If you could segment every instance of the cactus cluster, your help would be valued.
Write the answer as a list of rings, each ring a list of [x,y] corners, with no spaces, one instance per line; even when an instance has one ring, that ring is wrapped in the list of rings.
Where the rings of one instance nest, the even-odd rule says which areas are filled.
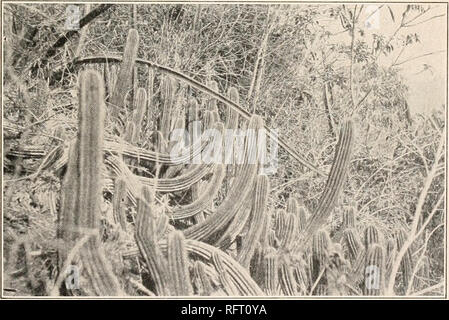
[[[194,163],[190,161],[202,152],[218,152],[201,139],[201,143],[192,142],[194,135],[202,129],[214,128],[218,130],[244,128],[256,130],[266,127],[261,117],[254,114],[246,121],[232,105],[239,103],[238,89],[230,87],[226,95],[232,103],[220,114],[221,101],[214,96],[190,95],[193,90],[169,73],[158,74],[151,66],[146,69],[147,83],[142,87],[132,72],[136,63],[139,36],[135,30],[130,30],[120,65],[105,68],[108,96],[105,100],[102,80],[95,71],[81,72],[79,133],[69,152],[64,152],[58,166],[67,165],[60,216],[60,237],[70,249],[86,229],[98,233],[100,214],[98,209],[103,186],[111,195],[114,221],[124,232],[133,234],[134,246],[120,252],[124,261],[137,258],[142,285],[155,294],[164,296],[215,295],[243,296],[284,295],[379,295],[383,293],[386,273],[404,241],[404,234],[399,234],[394,238],[385,237],[372,225],[361,231],[357,223],[357,208],[353,206],[343,209],[341,229],[331,233],[327,221],[336,206],[347,177],[354,138],[354,129],[351,119],[342,122],[332,166],[320,199],[312,211],[299,199],[291,196],[282,208],[273,209],[269,204],[270,182],[268,177],[260,173],[260,163],[250,159],[257,159],[258,135],[245,136],[243,162],[238,164]],[[127,284],[118,280],[108,266],[99,237],[95,234],[80,251],[80,258],[96,295],[118,295]],[[174,159],[170,154],[174,146],[170,139],[173,129],[184,129],[189,133],[185,146],[187,154]],[[104,138],[103,116],[106,101],[111,116],[106,119],[121,135],[121,142]],[[411,270],[411,256],[407,255],[402,264],[402,278],[409,279]],[[219,92],[218,82],[210,81],[207,86],[215,93]],[[67,250],[60,250],[61,263],[66,262]],[[127,96],[133,97],[133,101],[127,103]]]

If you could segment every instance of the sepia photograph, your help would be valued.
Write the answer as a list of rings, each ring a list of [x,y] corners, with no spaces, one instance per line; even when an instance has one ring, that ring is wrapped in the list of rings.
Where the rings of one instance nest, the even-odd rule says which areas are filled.
[[[262,2],[125,2],[2,1],[2,98],[1,299],[57,298],[62,299],[109,298],[132,299],[250,299],[447,299],[446,254],[448,34],[448,2]],[[231,306],[222,309],[185,304],[179,314],[268,314],[263,304]]]

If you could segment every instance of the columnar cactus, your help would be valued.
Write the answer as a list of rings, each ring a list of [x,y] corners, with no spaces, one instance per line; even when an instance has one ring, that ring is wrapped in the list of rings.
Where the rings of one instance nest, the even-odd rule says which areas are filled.
[[[330,241],[329,235],[327,231],[323,230],[319,230],[314,236],[312,242],[312,253],[311,266],[312,280],[313,284],[326,284],[327,282],[325,272],[329,257]]]
[[[363,250],[363,246],[358,236],[357,232],[353,229],[346,229],[343,234],[343,236],[342,240],[348,256],[351,261],[355,261],[360,254],[361,250]]]
[[[103,132],[105,108],[104,103],[104,85],[99,73],[89,70],[81,73],[80,78],[79,105],[79,126],[78,135],[75,143],[71,148],[71,153],[66,175],[62,189],[63,197],[59,221],[60,231],[59,236],[65,241],[68,248],[72,245],[74,240],[79,239],[80,234],[88,232],[89,238],[83,248],[80,249],[80,257],[87,277],[95,293],[104,296],[119,295],[121,291],[119,282],[113,273],[102,249],[99,235],[100,219],[100,200],[102,196],[102,183],[101,168],[103,164]],[[67,258],[67,252],[63,250],[60,252],[62,260]]]
[[[413,265],[412,256],[410,248],[409,248],[402,259],[401,264],[402,277],[404,285],[404,288],[407,288],[409,282],[412,275]],[[401,230],[397,232],[396,237],[397,249],[399,252],[403,246],[407,237],[407,233],[403,230]]]
[[[343,229],[350,228],[354,228],[355,226],[355,208],[351,206],[344,208],[343,214],[342,225]]]
[[[161,91],[163,102],[163,108],[161,120],[160,125],[160,130],[165,140],[169,142],[169,135],[171,131],[172,119],[173,113],[174,97],[176,89],[176,81],[169,76],[166,76],[163,81]]]
[[[168,236],[168,273],[172,283],[173,290],[172,294],[178,296],[187,296],[192,295],[193,291],[191,284],[189,272],[188,267],[188,262],[187,253],[184,242],[184,237],[181,231],[172,231]]]
[[[383,292],[384,282],[385,267],[384,262],[384,251],[382,247],[378,244],[374,243],[369,246],[367,253],[365,265],[364,295],[382,295]]]
[[[141,195],[137,202],[136,233],[136,241],[139,249],[147,265],[150,274],[155,286],[156,293],[160,295],[170,295],[170,282],[167,273],[168,268],[166,259],[158,247],[157,229],[158,219],[156,212],[154,212],[154,198],[152,192],[152,190],[147,187],[142,187]]]
[[[234,218],[237,213],[242,207],[244,202],[251,190],[257,175],[258,168],[257,164],[248,163],[248,159],[254,159],[257,153],[256,148],[256,139],[255,135],[248,135],[245,145],[245,159],[247,160],[244,164],[239,165],[238,174],[226,198],[213,215],[209,216],[205,221],[184,230],[184,234],[188,238],[210,242],[214,242],[214,237],[216,240],[216,235],[222,231]],[[249,128],[257,130],[263,127],[263,123],[261,118],[257,116],[253,116],[249,124]]]
[[[212,294],[213,289],[211,281],[209,277],[206,273],[205,266],[203,262],[199,261],[195,261],[193,267],[193,283],[196,289],[197,294],[201,296],[208,296]]]
[[[146,109],[147,105],[147,95],[145,89],[138,87],[135,99],[135,110],[133,111],[132,118],[128,125],[126,132],[127,135],[126,140],[135,145],[140,139],[140,134],[142,131],[142,124]]]
[[[278,295],[278,287],[279,283],[278,272],[279,268],[278,261],[278,257],[277,253],[273,250],[267,251],[262,260],[262,264],[261,269],[262,282],[261,286],[267,295],[271,296]]]
[[[137,57],[138,46],[139,42],[139,36],[138,32],[134,29],[130,29],[127,38],[122,61],[119,69],[117,78],[115,82],[114,89],[110,98],[109,102],[111,106],[111,115],[113,118],[117,118],[124,107],[125,97],[129,90],[132,89],[131,85],[133,76],[135,61]]]
[[[347,120],[342,125],[332,167],[324,190],[319,202],[318,206],[309,220],[307,225],[303,233],[303,242],[307,243],[327,219],[337,200],[340,193],[348,171],[353,141],[353,125],[351,120]]]
[[[232,296],[237,296],[239,295],[239,291],[230,279],[228,274],[223,265],[223,262],[220,256],[217,252],[213,252],[212,255],[211,259],[214,266],[218,274],[219,280],[221,284],[222,288],[226,293],[227,295]]]
[[[249,268],[250,263],[258,242],[262,235],[264,225],[265,225],[268,218],[265,208],[268,200],[269,186],[269,181],[267,176],[257,176],[250,216],[247,223],[249,228],[243,240],[242,245],[238,253],[237,259],[244,267]]]
[[[121,226],[122,230],[126,232],[127,228],[126,217],[126,209],[128,196],[127,193],[127,187],[126,182],[122,179],[118,178],[115,182],[114,192],[113,197],[113,211],[115,222]]]
[[[294,271],[290,263],[289,258],[285,255],[281,255],[279,258],[279,281],[281,288],[282,292],[286,295],[291,296],[297,296],[297,284],[296,280],[294,276]]]

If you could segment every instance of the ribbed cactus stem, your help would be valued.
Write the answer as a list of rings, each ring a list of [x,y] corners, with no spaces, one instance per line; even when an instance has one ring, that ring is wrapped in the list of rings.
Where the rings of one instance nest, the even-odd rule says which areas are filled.
[[[153,104],[154,94],[154,69],[148,66],[147,67],[148,74],[147,83],[147,126],[150,127],[150,121],[153,120],[153,125],[152,127],[155,131],[156,127],[156,121],[154,121],[154,108]]]
[[[409,248],[404,255],[402,259],[401,264],[402,277],[404,285],[405,291],[408,286],[410,279],[412,275],[413,269],[412,252],[410,248]],[[403,230],[399,230],[396,235],[397,251],[398,249],[399,252],[405,243],[406,238],[407,240],[407,233]]]
[[[209,100],[207,108],[207,110],[211,111],[213,113],[217,112],[216,113],[218,114],[217,100],[215,98],[211,97]],[[208,83],[208,87],[212,90],[216,92],[219,92],[218,83],[215,81],[211,81]]]
[[[364,294],[366,295],[375,296],[382,295],[384,287],[385,268],[384,263],[384,252],[382,247],[378,244],[374,243],[375,244],[370,245],[368,249],[366,258],[364,274],[365,275],[364,288]]]
[[[206,274],[205,265],[200,261],[195,261],[194,265],[193,266],[193,277],[194,281],[193,282],[196,289],[197,294],[201,296],[208,296],[212,293],[213,289],[209,276]]]
[[[355,261],[363,248],[363,246],[358,236],[356,231],[353,229],[346,229],[343,233],[343,243],[347,253],[348,257],[351,261]]]
[[[154,204],[154,197],[151,189],[143,186],[140,197],[137,201],[136,234],[136,241],[139,249],[147,265],[149,272],[154,283],[156,293],[159,295],[170,295],[170,285],[169,278],[166,272],[168,271],[167,262],[158,247],[157,229],[158,221],[156,213],[153,208]]]
[[[211,259],[214,266],[218,274],[220,283],[221,283],[223,289],[226,293],[227,295],[232,296],[237,296],[239,295],[239,291],[230,279],[228,274],[223,264],[221,257],[217,252],[213,252],[212,255]]]
[[[397,253],[396,241],[392,238],[387,241],[386,250],[386,272],[388,273],[391,269],[393,263]]]
[[[129,140],[132,144],[136,144],[140,138],[140,134],[142,131],[142,123],[144,118],[147,105],[147,95],[145,89],[138,87],[135,99],[135,109],[132,117],[132,121],[134,125],[133,130],[131,134],[131,139]]]
[[[279,270],[279,280],[281,287],[282,292],[286,295],[289,296],[293,296],[297,295],[297,283],[294,274],[292,266],[290,265],[290,261],[287,256],[282,256],[281,255],[279,265],[280,263]]]
[[[122,179],[118,178],[115,182],[114,192],[113,197],[113,211],[115,222],[121,226],[122,230],[127,231],[126,217],[127,195],[127,187],[126,182]]]
[[[366,228],[364,232],[364,241],[365,249],[367,250],[370,245],[375,244],[379,244],[379,233],[376,227],[372,225]]]
[[[314,236],[312,242],[312,257],[311,264],[312,280],[314,284],[317,280],[319,282],[316,284],[326,284],[327,280],[325,274],[325,270],[329,257],[330,244],[330,240],[328,232],[324,230],[319,230]]]
[[[228,106],[226,116],[226,128],[232,129],[236,129],[238,127],[239,113],[237,112],[232,108]],[[239,95],[238,91],[235,87],[231,87],[228,91],[228,96],[231,101],[237,104],[239,104]]]
[[[297,214],[298,221],[298,230],[301,232],[306,228],[307,224],[307,220],[310,214],[308,212],[307,208],[303,205],[298,207],[298,216]]]
[[[171,129],[173,113],[173,109],[175,93],[176,89],[176,80],[175,80],[168,76],[166,76],[163,81],[161,91],[162,89],[163,108],[160,126],[160,130],[165,140],[169,142],[169,136]]]
[[[294,197],[290,197],[287,202],[287,206],[286,211],[289,213],[293,213],[291,214],[297,215],[298,214],[299,206],[298,202]]]
[[[216,167],[212,176],[202,192],[201,191],[201,196],[191,203],[174,208],[169,212],[170,218],[175,219],[183,219],[198,215],[203,213],[203,211],[209,208],[211,203],[217,195],[220,188],[225,175],[224,165],[220,164],[216,166]]]
[[[188,296],[193,294],[188,267],[188,261],[186,247],[185,249],[184,237],[181,231],[172,231],[168,236],[168,273],[172,282],[173,290],[172,294],[178,296]]]
[[[72,241],[78,236],[78,232],[91,234],[85,245],[80,251],[81,260],[88,280],[96,294],[106,296],[119,295],[121,291],[120,285],[107,260],[102,249],[99,235],[100,219],[100,200],[102,196],[102,183],[101,168],[103,164],[103,133],[105,108],[104,103],[104,85],[100,74],[94,71],[89,70],[81,73],[80,78],[79,107],[79,126],[77,139],[71,150],[71,155],[63,187],[63,200],[60,219],[61,225],[61,231],[60,236],[65,240]],[[61,254],[65,259],[65,253]]]
[[[355,207],[351,206],[344,208],[343,212],[342,225],[343,229],[350,228],[354,228],[355,226],[355,214],[356,210]]]
[[[261,237],[264,225],[268,217],[265,211],[268,199],[269,189],[269,180],[267,176],[262,175],[257,177],[252,206],[248,223],[249,228],[241,246],[237,259],[244,267],[249,268],[252,257]]]
[[[115,81],[114,90],[110,99],[111,109],[111,114],[113,118],[117,118],[120,113],[124,108],[125,98],[128,92],[131,88],[131,85],[133,77],[134,67],[137,56],[139,41],[139,36],[138,32],[134,29],[130,29],[127,38],[122,61],[118,73],[117,80]]]
[[[297,223],[296,218],[294,214],[288,213],[283,210],[277,210],[275,217],[275,233],[276,237],[280,242],[279,244],[281,248],[286,249],[290,249],[297,234]]]
[[[352,120],[347,120],[342,125],[332,167],[324,190],[318,205],[310,219],[303,233],[303,241],[307,243],[311,239],[313,234],[323,225],[329,216],[337,200],[344,184],[349,167],[354,137]]]
[[[279,283],[278,272],[279,266],[278,257],[277,253],[273,250],[269,250],[262,260],[262,276],[263,274],[262,288],[268,296],[273,296],[278,295],[278,287]]]
[[[214,123],[215,123],[214,114],[214,113],[208,110],[206,110],[203,115],[204,128],[207,129],[208,129],[212,128]]]
[[[248,163],[248,159],[255,159],[257,154],[257,139],[255,134],[249,134],[245,142],[245,163],[239,166],[238,174],[226,198],[218,208],[215,213],[210,216],[203,222],[188,228],[184,231],[185,237],[197,240],[215,242],[217,234],[224,232],[229,223],[233,220],[238,211],[242,208],[244,201],[252,190],[255,179],[257,175],[258,165],[254,164]],[[263,128],[263,122],[261,118],[257,116],[253,116],[249,124],[250,128],[257,132],[258,129]]]
[[[109,97],[108,100],[111,101],[112,96],[113,92],[114,92],[118,74],[117,67],[116,65],[111,65],[108,72],[106,72],[107,86],[107,93]]]

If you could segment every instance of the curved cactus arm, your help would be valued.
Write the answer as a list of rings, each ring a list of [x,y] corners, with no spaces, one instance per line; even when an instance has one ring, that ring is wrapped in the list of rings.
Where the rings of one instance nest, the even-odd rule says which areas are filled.
[[[313,235],[325,222],[329,216],[337,200],[345,181],[349,166],[353,142],[353,125],[351,120],[347,120],[343,124],[340,131],[339,140],[336,149],[333,164],[324,190],[314,214],[311,216],[303,233],[303,237],[299,243],[303,245],[310,241]]]
[[[201,196],[191,203],[174,208],[169,208],[168,213],[172,219],[183,219],[198,215],[208,208],[213,200],[217,195],[220,188],[225,175],[224,165],[217,165],[211,179],[207,184],[201,194]]]
[[[114,118],[117,118],[124,107],[125,97],[127,93],[131,86],[132,79],[134,70],[135,61],[137,57],[137,54],[139,42],[139,36],[138,32],[134,29],[130,29],[128,34],[123,56],[118,73],[117,79],[114,86],[114,90],[110,98],[109,102],[112,106],[110,115]]]
[[[214,252],[220,256],[224,270],[226,271],[234,285],[239,290],[239,295],[246,296],[264,296],[263,292],[253,279],[252,279],[247,270],[243,267],[231,257],[219,249],[203,242],[190,239],[186,239],[186,248],[189,254],[193,258],[201,258],[204,262],[210,263]],[[160,245],[161,250],[166,251],[167,249],[167,243],[161,240]]]
[[[378,244],[374,243],[368,249],[366,258],[364,274],[364,295],[377,296],[383,294],[384,288],[385,267],[384,262],[384,252],[382,247]]]
[[[259,240],[261,237],[264,225],[268,217],[265,210],[268,200],[268,194],[270,189],[268,176],[257,176],[252,206],[248,224],[249,228],[247,233],[243,240],[242,245],[239,252],[238,251],[237,261],[241,263],[243,267],[249,268],[251,260]]]
[[[151,189],[147,187],[143,187],[140,196],[137,201],[136,232],[135,236],[137,245],[147,265],[150,274],[155,284],[156,294],[166,296],[170,295],[170,288],[169,275],[166,273],[168,269],[167,262],[159,249],[157,242],[157,217],[153,207],[153,197]]]
[[[168,236],[168,273],[170,277],[171,281],[173,285],[173,294],[177,296],[189,296],[193,294],[188,267],[188,262],[187,253],[184,242],[185,240],[182,232],[178,231],[172,231]]]
[[[184,233],[187,238],[208,242],[215,242],[217,238],[217,233],[222,233],[234,218],[238,211],[242,208],[244,200],[252,190],[253,184],[257,175],[258,165],[249,163],[246,160],[244,165],[239,165],[240,170],[226,198],[218,208],[214,214],[208,217],[205,221],[184,230]],[[256,146],[256,134],[249,134],[246,139],[245,146],[245,160],[253,159],[257,155]],[[261,118],[257,116],[253,116],[250,122],[249,128],[256,130],[262,128],[263,122]]]
[[[109,101],[114,91],[117,79],[117,73],[118,73],[116,65],[112,65],[109,67],[109,71],[107,70],[106,69],[105,75],[106,79],[107,93],[109,97],[108,98]]]
[[[229,278],[229,276],[226,271],[221,258],[219,254],[217,252],[213,252],[212,255],[211,260],[218,274],[220,283],[221,283],[223,289],[228,296],[236,296],[240,295],[238,290],[233,283]]]
[[[209,277],[206,272],[204,263],[200,261],[195,261],[193,267],[193,282],[196,289],[197,294],[201,296],[210,296],[213,291],[213,289],[211,281]]]

